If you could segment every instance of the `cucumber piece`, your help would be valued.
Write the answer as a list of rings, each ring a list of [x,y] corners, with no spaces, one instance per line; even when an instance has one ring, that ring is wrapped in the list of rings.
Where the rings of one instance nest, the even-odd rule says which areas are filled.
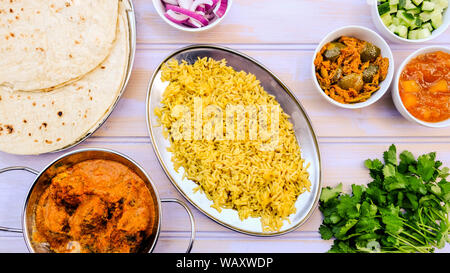
[[[397,5],[390,5],[390,9],[389,13],[395,13],[399,10],[398,9]]]
[[[416,7],[415,9],[407,10],[407,12],[413,15],[416,15],[420,13],[421,12],[420,8]]]
[[[410,26],[410,29],[416,29],[421,27],[422,25],[422,20],[420,18],[416,17],[414,21],[414,24]]]
[[[424,1],[422,4],[422,10],[425,11],[433,11],[435,7],[435,3],[428,1]]]
[[[431,20],[431,18],[432,12],[427,11],[423,11],[425,12],[421,12],[419,15],[419,18],[424,22],[426,22],[430,20]]]
[[[393,17],[392,20],[392,24],[395,25],[396,25],[396,26],[401,24],[401,22],[400,18],[396,17]]]
[[[400,10],[401,9],[405,9],[406,1],[407,0],[399,0],[398,9]]]
[[[410,31],[409,31],[408,35],[408,39],[414,40],[417,39],[418,30],[412,30]]]
[[[400,0],[389,0],[389,5],[392,5],[390,6],[394,5],[398,5],[399,1]]]
[[[397,27],[394,33],[403,38],[407,38],[408,30],[409,29],[405,26],[401,25]]]
[[[449,4],[449,0],[436,0],[440,3],[436,5],[440,6],[438,7],[444,8],[442,9],[448,8]]]
[[[412,0],[413,3],[417,6],[418,6],[424,1],[422,0]]]
[[[430,30],[431,33],[434,29],[431,24],[432,23],[428,22],[424,24],[423,23],[422,28],[426,28]]]
[[[411,0],[406,0],[405,7],[405,9],[409,10],[411,9],[415,9],[416,7],[412,2]]]
[[[397,13],[397,17],[404,21],[408,27],[414,25],[415,21],[415,17],[409,13],[403,10],[399,10]]]
[[[390,32],[395,33],[397,28],[397,26],[392,24],[389,26],[388,27],[389,31],[392,31]]]
[[[390,9],[389,2],[386,2],[378,6],[378,11],[380,15],[380,16],[390,12]]]
[[[432,25],[435,29],[441,26],[443,22],[443,18],[442,13],[436,10],[437,11],[433,11],[431,15],[431,23]]]
[[[381,16],[380,17],[382,21],[385,26],[389,26],[392,22],[392,17],[389,13],[385,13],[387,14],[384,14]]]
[[[428,0],[435,4],[435,11],[436,9],[441,11],[441,13],[444,9],[448,8],[449,2],[448,0]]]
[[[418,30],[417,35],[417,39],[423,39],[427,38],[431,36],[431,31],[429,29],[425,28],[422,28]]]

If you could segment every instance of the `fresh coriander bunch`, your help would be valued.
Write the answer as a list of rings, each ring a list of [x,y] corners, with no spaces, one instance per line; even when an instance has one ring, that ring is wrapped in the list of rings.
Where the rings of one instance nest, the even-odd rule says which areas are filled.
[[[319,230],[322,238],[326,240],[336,238],[329,252],[342,253],[372,252],[395,253],[428,252],[434,252],[435,248],[443,248],[449,239],[450,182],[446,180],[449,174],[449,169],[442,166],[442,162],[436,160],[436,156],[434,152],[422,155],[416,159],[410,151],[401,152],[398,159],[395,145],[390,145],[389,150],[383,153],[384,165],[379,159],[365,160],[365,165],[369,170],[373,181],[366,185],[352,185],[352,194],[343,193],[342,183],[333,188],[327,187],[322,189],[319,208],[324,218]]]

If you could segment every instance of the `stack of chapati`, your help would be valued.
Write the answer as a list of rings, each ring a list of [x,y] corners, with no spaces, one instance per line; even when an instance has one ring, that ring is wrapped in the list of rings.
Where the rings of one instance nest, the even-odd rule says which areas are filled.
[[[130,52],[129,39],[129,29],[125,3],[119,0],[0,0],[0,151],[17,154],[39,154],[59,150],[75,143],[96,129],[116,102],[123,87],[128,68]]]

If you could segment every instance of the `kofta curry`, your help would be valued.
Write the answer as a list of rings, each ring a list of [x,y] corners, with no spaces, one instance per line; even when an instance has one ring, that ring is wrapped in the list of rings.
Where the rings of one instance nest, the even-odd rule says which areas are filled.
[[[315,58],[314,62],[317,80],[323,91],[330,97],[338,102],[346,104],[356,103],[365,101],[370,98],[373,93],[380,89],[380,84],[387,76],[389,65],[389,59],[381,56],[381,49],[371,43],[352,37],[342,36],[336,40],[326,44],[320,51]]]
[[[130,169],[121,163],[107,160],[87,160],[66,168],[53,177],[50,184],[39,200],[35,212],[35,225],[33,235],[33,242],[47,244],[52,251],[57,252],[135,252],[139,251],[143,242],[152,234],[152,230],[155,224],[155,209],[151,194],[144,181]]]

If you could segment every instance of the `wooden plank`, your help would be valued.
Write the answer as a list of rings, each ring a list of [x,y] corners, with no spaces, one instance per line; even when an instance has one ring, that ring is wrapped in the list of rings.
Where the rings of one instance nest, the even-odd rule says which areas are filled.
[[[386,140],[386,142],[374,143],[345,143],[333,142],[320,144],[322,160],[323,186],[333,186],[341,182],[348,191],[351,184],[364,184],[370,182],[370,178],[363,164],[366,159],[382,158],[382,154],[392,142],[398,146],[398,151],[409,150],[417,156],[427,152],[436,151],[438,159],[442,161],[445,166],[450,166],[450,143],[399,143]],[[141,164],[151,177],[161,197],[174,197],[184,200],[166,176],[159,164],[150,143],[146,142],[138,143],[116,143],[113,138],[111,142],[100,142],[88,140],[77,148],[96,147],[107,148],[121,152],[129,156]],[[0,175],[0,225],[15,227],[20,227],[20,216],[22,212],[22,204],[29,187],[33,180],[33,175],[17,172]],[[174,204],[164,204],[163,209],[163,231],[185,231],[189,229],[188,219],[185,212]],[[17,165],[25,165],[40,170],[62,153],[23,157],[3,154],[0,158],[0,168]],[[227,231],[229,230],[209,219],[196,209],[189,205],[194,212],[197,225],[199,231]],[[320,212],[317,209],[311,217],[298,231],[316,232],[322,221]]]
[[[197,234],[197,237],[193,245],[192,253],[287,253],[322,253],[328,251],[332,244],[331,240],[324,241],[317,237],[310,238],[292,233],[281,237],[265,238],[259,238],[248,236],[230,236],[221,232],[202,232]],[[170,233],[162,232],[153,253],[181,253],[185,251],[189,240],[189,234],[185,233]],[[16,236],[14,237],[0,237],[0,253],[28,253],[23,237]],[[442,249],[436,249],[435,253],[446,253],[450,252],[449,243]]]
[[[283,2],[267,0],[235,0],[227,17],[217,26],[209,31],[197,33],[189,33],[178,30],[170,26],[162,20],[156,12],[151,1],[143,0],[135,0],[138,24],[138,43],[178,43],[182,41],[186,43],[254,43],[260,44],[267,43],[271,44],[290,43],[317,43],[329,32],[346,25],[358,25],[367,27],[376,30],[372,21],[368,1],[360,0],[325,1],[309,0],[288,0]],[[439,43],[450,42],[445,37],[450,31],[430,43]]]
[[[408,137],[448,137],[450,133],[450,127],[437,129],[433,128],[426,128],[408,121],[399,114],[394,105],[389,91],[376,103],[366,108],[354,110],[341,108],[328,103],[317,91],[313,85],[312,80],[311,66],[313,51],[304,49],[298,50],[289,48],[281,51],[273,50],[246,49],[242,51],[259,61],[275,73],[295,94],[305,108],[312,121],[318,137],[393,137],[397,136]],[[167,47],[163,49],[137,50],[136,61],[130,83],[123,97],[111,116],[95,135],[100,136],[148,136],[145,103],[148,83],[154,70],[164,58],[178,47]],[[395,62],[396,68],[414,49],[394,49]],[[239,50],[241,46],[233,47]]]

